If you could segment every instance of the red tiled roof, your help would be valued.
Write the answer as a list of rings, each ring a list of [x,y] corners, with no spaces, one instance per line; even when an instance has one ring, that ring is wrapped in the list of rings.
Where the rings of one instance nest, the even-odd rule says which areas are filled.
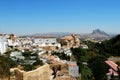
[[[110,67],[116,71],[118,71],[118,65],[113,62],[113,61],[108,60],[104,62],[107,63]]]

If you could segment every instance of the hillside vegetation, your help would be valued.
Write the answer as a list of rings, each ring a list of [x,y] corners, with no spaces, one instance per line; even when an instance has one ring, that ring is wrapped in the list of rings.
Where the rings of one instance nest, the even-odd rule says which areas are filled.
[[[71,48],[71,50],[73,54],[73,55],[75,58],[80,69],[79,73],[80,72],[82,76],[82,79],[85,80],[107,80],[106,78],[106,74],[108,71],[108,66],[105,62],[105,60],[111,56],[120,56],[120,35],[117,36],[109,40],[107,40],[101,43],[102,44],[98,43],[86,42],[87,41],[83,42],[89,46],[89,49],[73,48]],[[86,68],[89,72],[86,75]]]
[[[97,46],[99,48],[97,49],[101,49],[103,52],[107,53],[112,56],[120,56],[120,35],[117,35],[117,36],[109,40],[103,42]]]

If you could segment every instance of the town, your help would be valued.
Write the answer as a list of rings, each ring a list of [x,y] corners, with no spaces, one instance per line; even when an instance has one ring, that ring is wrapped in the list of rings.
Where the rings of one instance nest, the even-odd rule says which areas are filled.
[[[7,34],[1,34],[0,37],[0,54],[4,56],[9,55],[10,58],[15,62],[17,66],[13,65],[11,69],[10,67],[11,76],[11,80],[34,80],[32,79],[37,80],[65,80],[63,79],[72,80],[77,80],[80,75],[79,72],[79,68],[77,65],[76,61],[71,60],[70,56],[71,58],[72,53],[70,49],[72,48],[70,47],[81,47],[84,49],[88,49],[88,46],[83,44],[80,44],[80,41],[76,34],[71,34],[73,35],[63,37],[58,40],[57,39],[56,37],[50,36],[43,36],[25,37],[20,37],[16,36],[13,34],[5,35]],[[60,54],[62,58],[61,59],[54,53],[58,53]],[[27,67],[32,69],[28,69],[22,66],[29,66]],[[14,73],[17,71],[17,74]],[[35,68],[30,68],[33,67]],[[40,64],[38,64],[39,62]],[[37,59],[38,58],[40,59]],[[40,62],[41,60],[41,63]]]
[[[82,74],[79,64],[79,61],[81,61],[81,60],[75,58],[80,58],[79,56],[80,54],[82,58],[81,51],[77,52],[74,53],[74,49],[80,48],[82,50],[89,50],[89,44],[85,43],[87,42],[91,42],[97,44],[101,44],[102,41],[93,39],[93,38],[90,39],[86,38],[83,40],[80,39],[76,34],[72,34],[68,36],[66,36],[59,38],[59,39],[53,36],[34,36],[30,37],[26,36],[16,36],[13,34],[0,34],[0,55],[6,57],[10,59],[10,65],[8,71],[10,71],[10,75],[9,76],[10,80],[82,80]],[[106,73],[106,75],[108,78],[108,80],[111,79],[110,76],[112,73],[114,76],[118,76],[118,73],[116,73],[118,69],[118,65],[113,62],[119,61],[119,57],[118,59],[113,59],[113,57],[106,61],[104,62],[111,67],[110,70],[112,70],[108,73]],[[83,60],[82,63],[85,67],[85,65],[87,66],[88,65],[87,61]],[[90,57],[94,57],[92,56],[90,55]],[[75,56],[78,55],[77,57]],[[3,79],[5,79],[4,77]],[[93,78],[92,80],[94,80]]]
[[[120,0],[0,0],[0,80],[120,80],[120,21]]]

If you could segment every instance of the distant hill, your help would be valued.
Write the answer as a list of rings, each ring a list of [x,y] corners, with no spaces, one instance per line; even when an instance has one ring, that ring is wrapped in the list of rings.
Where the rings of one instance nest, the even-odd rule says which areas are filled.
[[[31,36],[54,36],[58,38],[65,36],[68,36],[74,33],[66,32],[52,32],[50,33],[41,33],[30,35]]]
[[[110,37],[110,35],[105,32],[98,29],[94,30],[93,31],[93,32],[89,34],[89,37],[99,39],[109,39]]]
[[[99,30],[101,29],[95,29],[97,30],[92,30],[94,31],[90,34],[92,35],[96,35],[94,34],[100,35],[109,36],[106,32]]]
[[[80,35],[80,38],[94,38],[99,40],[103,40],[110,39],[112,37],[110,35],[103,31],[99,29],[95,29],[97,30],[93,30],[92,33]]]
[[[103,31],[99,29],[95,29],[97,30],[93,30],[92,33],[86,34],[79,34],[75,33],[76,34],[77,34],[79,38],[94,38],[100,40],[104,40],[109,39],[114,36],[115,36],[115,34],[113,35],[112,36]],[[25,35],[28,36],[54,36],[58,38],[60,38],[64,36],[68,36],[72,34],[73,34],[73,33],[67,32],[52,32],[48,33],[40,33],[29,35]]]

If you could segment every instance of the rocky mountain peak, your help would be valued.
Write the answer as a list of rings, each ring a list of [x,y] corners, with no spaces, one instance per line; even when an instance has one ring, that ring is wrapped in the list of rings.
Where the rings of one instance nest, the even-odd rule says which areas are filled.
[[[94,31],[90,34],[99,34],[109,36],[107,33],[99,29],[95,29],[97,30],[92,30]]]

